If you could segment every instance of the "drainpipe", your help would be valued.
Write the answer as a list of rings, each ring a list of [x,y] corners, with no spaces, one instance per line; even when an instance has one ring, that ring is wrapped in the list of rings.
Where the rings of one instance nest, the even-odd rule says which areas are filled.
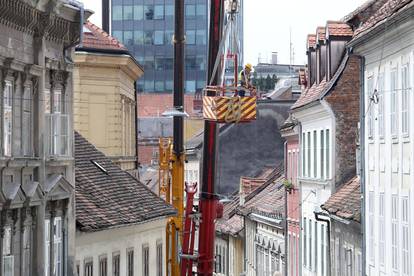
[[[284,204],[285,210],[285,236],[285,268],[284,275],[287,276],[288,274],[288,255],[289,257],[288,250],[288,240],[289,242],[288,235],[288,201],[287,199],[288,195],[286,187],[285,190],[285,200]],[[288,162],[287,157],[287,145],[288,145],[287,141],[285,141],[284,146],[284,172],[286,179],[287,177],[287,166]]]
[[[72,43],[65,47],[64,48],[64,54],[63,52],[65,59],[72,61],[71,60],[67,55],[67,50],[73,47],[74,46],[78,45],[78,47],[82,47],[83,39],[83,35],[84,15],[84,7],[83,3],[79,2],[75,0],[70,0],[69,4],[73,6],[78,8],[80,11],[80,30],[79,40]]]
[[[331,227],[330,220],[328,219],[324,219],[318,216],[326,216],[326,214],[322,212],[314,212],[315,218],[317,221],[324,222],[327,224],[327,246],[328,250],[327,251],[327,255],[328,259],[326,263],[327,265],[327,274],[325,275],[331,276],[331,250],[330,246],[331,242]]]
[[[138,125],[138,104],[137,99],[138,101],[137,95],[138,91],[137,88],[137,84],[135,81],[134,86],[134,90],[135,108],[135,120],[134,118],[135,124],[135,152],[136,156],[135,160],[136,172],[136,176],[138,180],[139,178],[139,167],[138,150],[138,130],[139,132]]]
[[[366,224],[365,205],[366,197],[365,180],[366,182],[365,173],[365,115],[365,106],[364,89],[365,83],[364,79],[365,75],[365,58],[360,55],[360,187],[362,196],[361,201],[361,224],[362,246],[362,275],[366,275]]]

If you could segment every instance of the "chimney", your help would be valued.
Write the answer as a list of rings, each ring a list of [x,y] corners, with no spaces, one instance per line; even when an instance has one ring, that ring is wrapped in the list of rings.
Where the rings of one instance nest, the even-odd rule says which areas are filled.
[[[271,62],[273,65],[278,64],[278,52],[272,52]]]
[[[238,204],[243,205],[244,205],[245,201],[245,197],[246,195],[244,189],[244,184],[243,186],[244,181],[243,177],[240,178],[239,195],[239,199],[240,203]]]
[[[326,32],[326,73],[327,81],[330,80],[335,73],[339,66],[341,62],[345,52],[346,48],[346,44],[352,39],[353,35],[353,31],[351,27],[345,23],[341,22],[331,21],[327,21]]]
[[[325,33],[326,28],[324,27],[317,27],[316,46],[316,81],[318,85],[324,79],[326,72],[326,46],[325,39],[326,31]]]
[[[316,80],[316,54],[315,50],[316,44],[316,35],[312,34],[309,34],[307,40],[307,47],[308,67],[308,87],[312,86]]]
[[[110,0],[102,0],[102,28],[106,33],[110,34]]]

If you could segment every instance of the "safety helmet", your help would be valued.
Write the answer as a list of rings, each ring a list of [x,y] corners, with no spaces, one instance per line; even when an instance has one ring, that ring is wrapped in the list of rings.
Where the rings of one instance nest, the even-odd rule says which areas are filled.
[[[250,70],[251,72],[253,68],[253,66],[249,63],[247,63],[245,66],[245,68]]]

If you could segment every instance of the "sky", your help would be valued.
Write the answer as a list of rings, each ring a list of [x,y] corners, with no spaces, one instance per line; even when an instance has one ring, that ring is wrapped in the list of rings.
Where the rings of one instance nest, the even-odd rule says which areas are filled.
[[[306,50],[306,40],[307,34],[315,33],[317,26],[324,26],[327,20],[338,20],[357,8],[367,0],[244,0],[245,5],[244,12],[244,48],[245,62],[256,64],[258,61],[259,55],[263,61],[270,59],[271,52],[278,52],[278,59],[279,63],[290,63],[290,36],[291,38],[295,64],[305,64],[306,60],[305,52]],[[101,26],[101,0],[82,0],[87,8],[95,11],[95,14],[89,19],[96,25]]]

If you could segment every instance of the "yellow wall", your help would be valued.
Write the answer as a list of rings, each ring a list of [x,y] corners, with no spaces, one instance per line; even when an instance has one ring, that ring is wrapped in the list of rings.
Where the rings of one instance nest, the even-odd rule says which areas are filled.
[[[118,164],[125,170],[131,170],[135,169],[136,152],[135,135],[136,128],[135,121],[135,110],[134,83],[143,73],[142,69],[127,55],[109,55],[81,52],[77,52],[75,56],[74,81],[74,128],[106,155]]]

